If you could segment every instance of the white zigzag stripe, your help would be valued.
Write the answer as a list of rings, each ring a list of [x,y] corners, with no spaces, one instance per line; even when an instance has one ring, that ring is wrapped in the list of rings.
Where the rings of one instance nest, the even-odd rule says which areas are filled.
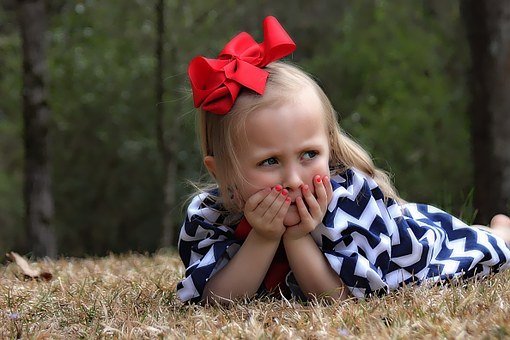
[[[425,215],[420,212],[417,207],[417,204],[413,203],[407,203],[402,206],[403,209],[407,209],[413,217],[413,219],[417,220],[422,219],[428,219]]]
[[[393,257],[392,261],[401,267],[405,267],[410,266],[419,261],[421,257],[423,249],[422,244],[418,242],[414,234],[408,227],[409,235],[411,238],[411,242],[412,250],[409,254],[398,257]]]
[[[201,254],[194,252],[196,251],[191,250],[190,261],[191,266],[192,266],[196,263],[199,262],[202,257],[202,255]]]
[[[194,215],[203,217],[207,222],[213,223],[217,221],[220,215],[220,212],[214,209],[207,207],[205,208],[201,207],[202,202],[208,197],[208,193],[202,193],[193,198],[192,202],[190,204],[187,213],[187,217],[190,221]]]
[[[361,177],[361,176],[357,174],[353,178],[353,182],[346,188],[340,187],[333,192],[332,200],[328,206],[328,210],[331,212],[337,208],[338,200],[345,197],[353,201],[357,198],[359,192],[363,186],[364,182]]]
[[[357,246],[365,251],[367,259],[372,263],[375,263],[378,256],[382,253],[389,250],[391,242],[389,237],[383,234],[379,235],[380,237],[380,241],[375,248],[371,247],[366,237],[364,235],[354,232],[351,234],[355,244],[357,244]]]
[[[383,288],[387,286],[378,273],[373,270],[370,266],[370,264],[367,259],[362,257],[358,257],[358,261],[357,261],[355,266],[354,275],[366,278],[368,279],[371,290],[377,290]]]
[[[204,248],[206,248],[213,244],[217,242],[223,241],[227,239],[226,237],[222,235],[215,239],[209,237],[213,235],[207,235],[207,238],[204,239],[198,243],[198,247],[199,249]]]
[[[473,259],[468,269],[466,270],[470,270],[485,256],[481,251],[476,249],[470,250],[466,249],[466,238],[459,239],[448,241],[445,244],[448,248],[452,250],[451,257],[472,257]]]
[[[388,273],[386,276],[386,282],[388,285],[390,289],[396,289],[399,285],[402,282],[408,279],[413,276],[410,273],[403,269],[398,269]]]
[[[325,256],[334,271],[339,275],[343,264],[343,258],[334,256],[334,255],[327,253]]]
[[[199,268],[207,266],[216,262],[216,259],[214,255],[214,248],[212,247],[204,256],[201,261],[198,267],[196,268]]]
[[[201,295],[200,294],[197,290],[191,278],[192,277],[188,277],[181,281],[183,288],[178,290],[177,293],[178,296],[181,301],[187,301],[197,297]]]
[[[497,264],[500,260],[500,258],[498,254],[495,250],[493,246],[489,242],[489,240],[488,233],[483,230],[480,231],[482,232],[477,233],[477,240],[486,247],[489,251],[492,257],[488,260],[482,262],[486,265],[493,265]]]
[[[399,230],[398,229],[397,225],[387,209],[385,209],[385,204],[383,200],[377,200],[376,202],[378,206],[378,211],[384,222],[390,236],[391,235]]]
[[[376,216],[380,216],[378,209],[374,209],[374,204],[376,207],[376,202],[372,196],[367,205],[367,207],[360,216],[359,219],[342,210],[338,210],[334,218],[335,228],[333,229],[337,229],[336,227],[338,224],[340,230],[344,230],[347,226],[349,222],[353,223],[359,226],[367,228],[371,225],[374,220]]]

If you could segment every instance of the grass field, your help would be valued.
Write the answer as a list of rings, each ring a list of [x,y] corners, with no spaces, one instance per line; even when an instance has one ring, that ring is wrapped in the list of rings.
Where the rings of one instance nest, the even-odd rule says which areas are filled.
[[[184,270],[176,254],[161,253],[151,256],[133,254],[100,258],[70,259],[36,262],[33,266],[52,272],[52,281],[25,280],[18,267],[12,263],[1,266],[0,287],[0,338],[145,338],[276,338],[281,339],[372,338],[510,338],[510,271],[494,275],[484,280],[470,282],[463,286],[447,287],[408,287],[385,297],[362,300],[352,300],[331,304],[311,303],[306,305],[286,300],[240,302],[230,307],[183,306],[175,297],[175,287]]]

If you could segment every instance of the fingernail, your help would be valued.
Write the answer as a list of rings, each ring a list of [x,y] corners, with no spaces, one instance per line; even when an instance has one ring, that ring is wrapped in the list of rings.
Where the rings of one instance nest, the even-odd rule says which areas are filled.
[[[324,181],[328,181],[329,179],[328,175],[327,177],[326,175],[324,178]]]
[[[276,191],[280,192],[281,191],[283,187],[280,185],[276,185],[275,188]]]
[[[315,180],[316,180],[317,183],[320,183],[321,181],[321,177],[319,176],[317,176]]]
[[[285,201],[286,203],[290,203],[291,202],[291,198],[290,197],[286,197]]]
[[[282,195],[286,196],[288,194],[288,190],[287,189],[283,189],[281,193]]]
[[[308,189],[308,185],[303,185],[302,189],[303,191],[307,191]]]

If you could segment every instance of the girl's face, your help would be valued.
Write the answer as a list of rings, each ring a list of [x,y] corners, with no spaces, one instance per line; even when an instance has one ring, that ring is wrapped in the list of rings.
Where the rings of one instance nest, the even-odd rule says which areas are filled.
[[[295,202],[296,197],[302,196],[301,186],[307,184],[314,194],[313,178],[317,175],[324,176],[329,174],[329,145],[322,106],[316,94],[311,90],[304,90],[296,95],[297,99],[275,107],[271,107],[252,112],[246,120],[246,140],[241,142],[236,149],[241,171],[247,181],[240,186],[238,193],[245,201],[256,192],[265,188],[272,188],[279,184],[288,190],[292,203],[284,219],[284,225],[289,226],[298,224],[301,220]]]

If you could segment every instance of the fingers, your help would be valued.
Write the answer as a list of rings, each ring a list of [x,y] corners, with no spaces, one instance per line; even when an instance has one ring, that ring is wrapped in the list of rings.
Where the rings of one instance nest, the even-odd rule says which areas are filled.
[[[302,218],[310,218],[318,216],[320,216],[321,212],[320,213],[321,208],[318,202],[318,201],[312,193],[308,185],[303,185],[301,188],[303,205],[307,214],[308,215],[303,215],[301,214],[301,210],[299,210],[299,206],[298,205],[298,209]],[[306,206],[308,206],[308,209],[306,209]],[[298,201],[296,197],[296,202]],[[306,202],[306,205],[303,203]],[[325,191],[324,194],[325,196]]]
[[[323,176],[315,175],[312,181],[315,190],[314,194],[308,185],[302,185],[301,190],[302,194],[302,198],[296,198],[296,206],[302,220],[312,224],[320,222],[326,213],[328,203],[331,199],[333,190],[328,176]]]
[[[304,222],[306,219],[307,221],[312,218],[311,217],[310,213],[307,208],[302,197],[297,197],[295,201],[296,206],[298,210],[298,212],[301,218],[301,222]]]
[[[270,204],[272,204],[279,194],[283,187],[277,185],[273,189],[265,188],[257,192],[247,199],[245,206],[245,212],[252,212],[256,210],[259,206],[261,209],[269,207]]]
[[[291,200],[288,196],[288,191],[280,185],[276,185],[273,189],[266,188],[252,195],[247,201],[244,209],[245,213],[252,213],[256,212],[260,217],[264,217],[266,220],[271,221],[277,218],[283,219],[290,205]]]
[[[323,216],[327,208],[327,206],[332,196],[332,188],[331,183],[328,176],[321,177],[320,175],[315,175],[312,181],[315,190],[315,197],[307,185],[302,185],[302,194],[307,205],[308,205],[309,211],[312,217],[317,218]]]
[[[285,226],[283,224],[283,220],[290,206],[291,199],[288,196],[288,191],[280,185],[276,185],[273,189],[267,188],[259,191],[252,195],[246,202],[244,210],[244,214],[250,224],[256,233],[267,239],[275,240],[281,238],[285,230]]]
[[[275,221],[282,223],[285,216],[290,206],[291,200],[288,196],[288,191],[284,188],[281,193],[274,202],[265,213],[265,217],[269,218],[272,222]]]
[[[328,199],[327,194],[327,190],[326,186],[331,185],[329,181],[330,180],[326,181],[318,175],[314,177],[313,181],[315,189],[315,193],[317,198],[317,200],[321,208],[325,207],[327,205]],[[328,176],[323,176],[326,177]]]
[[[324,176],[323,178],[323,182],[326,190],[326,208],[333,196],[333,188],[329,177],[328,176]]]

